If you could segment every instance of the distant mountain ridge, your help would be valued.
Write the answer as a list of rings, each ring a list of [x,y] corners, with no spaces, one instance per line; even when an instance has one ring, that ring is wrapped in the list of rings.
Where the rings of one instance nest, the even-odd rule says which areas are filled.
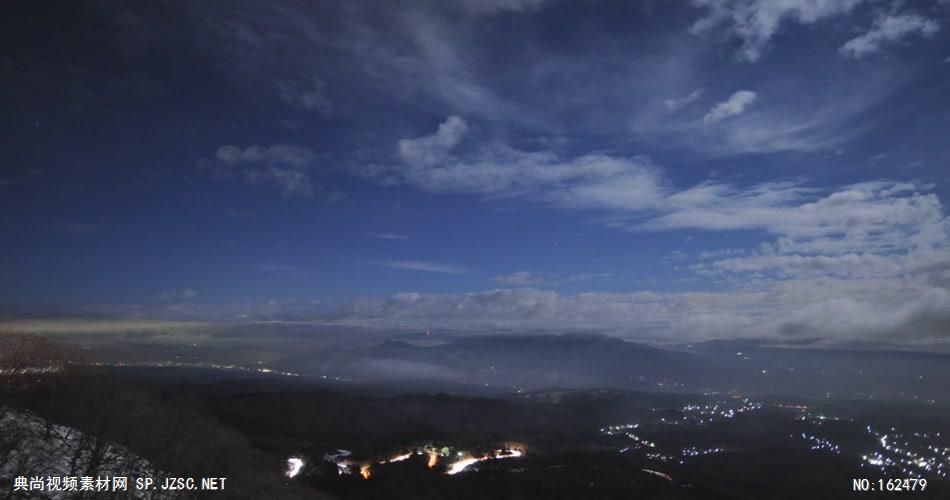
[[[435,346],[419,346],[405,341],[389,340],[364,351],[367,356],[395,359],[439,365],[443,364],[475,373],[482,379],[496,383],[508,376],[527,389],[554,386],[575,387],[602,386],[628,388],[675,380],[698,381],[713,371],[722,371],[714,363],[693,354],[659,348],[604,335],[581,334],[547,335],[498,335],[466,337]]]
[[[814,396],[833,395],[857,399],[883,399],[940,403],[942,380],[950,380],[950,356],[930,353],[823,349],[775,346],[759,339],[721,340],[664,347],[651,346],[604,335],[582,334],[551,335],[547,334],[515,335],[506,334],[465,337],[434,346],[421,346],[398,340],[388,340],[363,352],[369,356],[448,366],[467,372],[475,383],[507,384],[527,390],[549,387],[610,387],[626,389],[694,392],[735,390],[764,393],[784,392]],[[821,395],[813,391],[817,386],[826,387]]]

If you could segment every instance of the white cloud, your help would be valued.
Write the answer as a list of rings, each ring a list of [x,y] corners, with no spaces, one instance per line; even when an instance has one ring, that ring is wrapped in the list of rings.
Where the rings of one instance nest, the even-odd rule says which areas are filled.
[[[735,272],[749,272],[769,270],[777,270],[786,275],[797,275],[860,277],[894,276],[901,272],[901,266],[892,259],[881,255],[849,253],[842,255],[758,255],[747,257],[720,260],[713,263],[713,268]]]
[[[841,55],[858,59],[881,51],[884,46],[897,43],[912,35],[930,38],[939,30],[939,24],[934,20],[913,13],[906,12],[894,14],[884,14],[878,17],[871,28],[865,33],[848,41],[839,48]]]
[[[920,339],[945,343],[950,337],[950,295],[945,288],[930,288],[922,290],[917,290],[897,301],[874,298],[867,300],[858,300],[846,296],[817,301],[791,311],[777,324],[778,333],[788,335],[825,335],[838,339],[861,339],[902,341]]]
[[[455,147],[469,130],[468,124],[461,118],[457,116],[451,116],[446,121],[439,125],[438,130],[432,135],[422,137],[415,139],[403,139],[398,142],[398,152],[401,159],[406,163],[420,167],[431,167],[447,160],[449,151]]]
[[[394,268],[438,273],[455,274],[461,274],[467,271],[464,268],[454,265],[422,261],[389,261],[378,263],[381,265]]]
[[[644,157],[624,158],[590,153],[566,161],[549,151],[521,151],[496,142],[484,145],[465,158],[455,155],[453,150],[470,130],[465,121],[457,117],[449,117],[434,134],[415,139],[406,139],[399,142],[398,155],[401,161],[396,165],[361,167],[357,172],[385,184],[404,183],[434,192],[457,192],[478,194],[493,197],[527,197],[566,207],[642,209],[653,207],[661,200],[664,188],[661,170]]]
[[[682,97],[670,98],[663,102],[670,112],[675,112],[698,100],[703,94],[705,90],[704,88],[699,88]]]
[[[537,273],[529,271],[518,271],[505,275],[494,276],[489,280],[496,285],[517,286],[558,285],[585,282],[600,278],[610,277],[610,273],[585,273],[562,276],[553,274]]]
[[[821,197],[822,191],[791,182],[765,183],[743,190],[723,185],[711,185],[709,191],[688,199],[678,199],[682,195],[699,188],[694,188],[670,196],[673,201],[669,212],[643,221],[635,228],[654,230],[689,229],[720,230],[763,230],[778,235],[804,237],[838,236],[850,234],[883,242],[892,232],[908,225],[915,227],[942,217],[942,208],[936,195],[906,191],[907,184],[879,181],[846,186]],[[915,189],[925,190],[926,186],[914,186]]]
[[[260,163],[302,168],[308,167],[314,158],[313,152],[307,148],[290,145],[277,145],[265,148],[254,144],[244,149],[231,145],[227,145],[219,148],[216,154],[216,159],[220,164],[235,166]]]
[[[199,164],[210,169],[212,176],[220,180],[229,179],[238,175],[251,185],[267,185],[277,188],[283,196],[295,196],[310,197],[315,193],[316,187],[312,181],[308,172],[314,162],[315,154],[308,148],[291,145],[276,145],[268,147],[253,145],[243,149],[237,146],[227,145],[218,148],[214,160],[205,160]]]
[[[197,297],[199,293],[195,290],[190,288],[186,288],[181,290],[173,290],[162,292],[160,295],[160,299],[164,301],[175,300],[189,300]]]
[[[492,277],[490,282],[503,285],[525,285],[533,283],[538,278],[529,271],[519,271],[506,275],[501,275]]]
[[[681,342],[740,337],[777,338],[791,336],[827,336],[833,341],[865,340],[898,341],[909,339],[947,343],[950,339],[950,294],[943,288],[908,286],[892,280],[846,280],[825,278],[775,284],[759,290],[716,292],[659,293],[653,292],[559,294],[553,291],[529,288],[500,289],[458,294],[401,293],[382,299],[363,299],[337,309],[330,316],[338,323],[385,327],[435,326],[462,329],[541,328],[556,331],[587,329],[611,332],[615,335],[639,341]]]
[[[563,208],[601,211],[611,215],[610,226],[639,232],[690,229],[712,231],[756,230],[796,239],[797,245],[805,245],[804,238],[812,245],[848,245],[851,249],[886,249],[908,239],[914,230],[926,224],[939,224],[943,217],[939,199],[924,185],[883,181],[860,183],[833,190],[805,186],[801,180],[763,183],[741,188],[722,182],[709,181],[684,189],[677,189],[666,177],[662,168],[642,157],[618,157],[599,154],[588,154],[566,159],[550,151],[521,151],[496,143],[484,144],[461,157],[453,150],[463,139],[468,127],[460,118],[451,117],[432,136],[400,141],[399,156],[403,159],[398,164],[359,170],[363,174],[383,183],[403,183],[429,191],[467,193],[489,197],[521,198]]]
[[[706,14],[694,24],[691,31],[696,34],[705,34],[723,26],[726,35],[740,39],[742,43],[735,55],[738,59],[754,63],[760,58],[773,36],[777,34],[783,22],[792,21],[802,24],[813,24],[819,21],[849,13],[857,6],[867,0],[693,0],[693,4],[706,10]]]
[[[501,12],[528,12],[540,9],[547,0],[456,0],[460,3],[469,11],[475,14],[493,14]]]
[[[536,288],[508,288],[456,294],[398,293],[387,297],[358,299],[336,306],[323,306],[315,302],[269,300],[261,303],[227,305],[216,311],[193,305],[171,306],[160,313],[179,317],[212,316],[227,319],[227,323],[138,319],[92,320],[77,319],[0,321],[0,327],[27,332],[63,334],[104,334],[155,333],[171,335],[169,341],[179,341],[198,332],[212,332],[224,328],[258,335],[263,325],[253,320],[266,320],[270,324],[286,324],[299,336],[300,322],[338,328],[357,327],[374,331],[432,328],[474,332],[483,331],[544,329],[553,332],[585,330],[600,331],[631,340],[680,343],[722,338],[826,338],[826,347],[859,339],[907,345],[950,347],[950,293],[945,287],[899,278],[851,278],[823,276],[745,284],[734,289],[715,292],[603,292],[568,294]],[[234,324],[235,318],[250,322]]]
[[[678,190],[649,159],[590,154],[566,159],[550,151],[523,151],[492,142],[456,152],[470,128],[459,118],[448,121],[435,134],[399,143],[413,145],[399,164],[374,169],[370,175],[436,192],[461,192],[490,197],[522,198],[562,208],[600,211],[608,214],[609,227],[633,231],[751,231],[774,237],[757,248],[705,253],[689,268],[721,279],[733,289],[716,294],[582,294],[566,297],[550,291],[521,289],[446,296],[410,294],[364,304],[359,310],[384,322],[427,321],[466,324],[482,320],[484,327],[600,328],[621,331],[630,336],[697,338],[795,334],[799,331],[841,339],[947,338],[949,331],[943,306],[950,283],[950,225],[938,197],[925,184],[881,180],[830,188],[807,187],[804,180],[773,181],[745,187],[710,181]],[[525,271],[493,277],[495,284],[514,286],[556,286],[567,278]]]
[[[747,107],[754,103],[757,97],[757,93],[746,90],[741,90],[734,93],[726,100],[715,105],[703,118],[703,124],[708,125],[717,123],[727,118],[741,114],[745,111]]]
[[[407,235],[395,233],[370,233],[366,236],[373,239],[394,240],[407,240],[411,238]]]

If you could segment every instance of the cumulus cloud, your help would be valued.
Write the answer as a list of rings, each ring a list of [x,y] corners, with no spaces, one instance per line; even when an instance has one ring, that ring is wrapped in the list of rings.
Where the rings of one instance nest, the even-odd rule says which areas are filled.
[[[699,88],[684,96],[667,99],[664,103],[669,112],[675,112],[698,100],[703,94],[705,90],[704,88]]]
[[[822,20],[850,13],[854,8],[868,0],[786,0],[782,1],[764,0],[693,0],[693,4],[705,10],[705,15],[693,24],[691,31],[696,34],[704,34],[720,29],[729,37],[734,37],[742,41],[735,55],[737,59],[749,62],[755,62],[761,57],[773,36],[777,34],[783,22],[796,22],[802,24],[813,24]]]
[[[839,48],[839,52],[844,56],[859,59],[872,54],[880,52],[885,46],[895,44],[913,35],[928,38],[934,36],[939,29],[939,24],[934,20],[913,13],[905,12],[880,15],[869,30],[865,33],[848,41]]]
[[[748,107],[754,103],[757,97],[757,93],[747,90],[741,90],[734,93],[726,100],[715,105],[703,118],[703,124],[708,125],[717,123],[727,118],[742,114]]]
[[[720,275],[741,286],[755,286],[768,290],[771,316],[766,329],[783,335],[802,334],[855,339],[937,339],[944,341],[950,338],[950,324],[947,306],[950,283],[950,224],[936,195],[919,192],[927,186],[878,181],[847,186],[812,201],[790,203],[765,209],[733,212],[742,222],[728,224],[714,215],[715,221],[690,221],[688,225],[727,228],[749,227],[749,223],[779,236],[775,241],[761,244],[758,249],[705,255],[713,261],[693,265],[695,271]],[[775,218],[770,222],[757,217],[766,213]],[[689,214],[676,217],[685,222]]]
[[[212,176],[217,179],[224,180],[236,177],[243,178],[246,183],[253,185],[267,185],[278,189],[283,196],[293,196],[310,197],[315,193],[316,187],[308,172],[314,163],[315,155],[309,148],[291,145],[276,145],[268,147],[254,145],[243,148],[232,145],[225,145],[218,149],[214,159],[201,161],[200,165],[210,170]]]

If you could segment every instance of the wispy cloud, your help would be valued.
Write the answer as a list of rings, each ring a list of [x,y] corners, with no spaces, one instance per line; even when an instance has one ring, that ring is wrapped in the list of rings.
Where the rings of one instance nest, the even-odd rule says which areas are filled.
[[[245,208],[227,208],[222,210],[222,213],[226,216],[234,219],[251,221],[249,220],[257,220],[261,218],[260,213],[254,210]]]
[[[472,13],[483,15],[494,14],[502,12],[525,12],[539,9],[545,4],[547,0],[455,0]]]
[[[49,226],[51,230],[57,233],[68,236],[85,236],[93,234],[101,230],[104,224],[100,223],[92,223],[56,220],[49,223]]]
[[[423,261],[384,261],[377,264],[393,268],[438,273],[453,274],[461,274],[466,272],[466,269],[455,265]]]
[[[700,99],[705,91],[705,88],[700,88],[691,92],[685,96],[667,99],[664,103],[667,108],[670,112],[675,112]]]
[[[458,116],[450,116],[440,125],[434,134],[412,139],[401,139],[398,144],[398,154],[404,162],[422,167],[430,167],[444,162],[449,159],[449,151],[456,147],[469,130],[467,122]]]
[[[317,75],[312,74],[304,77],[276,79],[273,84],[277,95],[286,103],[293,107],[303,110],[316,112],[322,115],[329,115],[333,109],[333,104],[327,95],[326,83]]]
[[[462,134],[453,132],[450,141],[443,140],[447,130],[468,130],[460,118],[452,117],[434,135],[412,140],[412,155],[402,155],[402,161],[396,164],[357,170],[361,174],[387,184],[402,183],[433,192],[468,193],[493,198],[519,198],[567,209],[600,211],[613,215],[610,227],[640,231],[691,229],[714,231],[737,230],[763,230],[777,235],[815,237],[845,234],[859,229],[870,235],[866,241],[906,224],[918,225],[941,216],[940,202],[934,195],[921,193],[927,185],[882,181],[857,184],[836,189],[809,187],[801,179],[769,182],[740,188],[725,182],[709,181],[678,190],[666,176],[663,168],[642,157],[633,158],[591,154],[564,159],[549,151],[527,152],[511,148],[503,144],[489,143],[459,156],[453,151],[462,139]]]
[[[256,267],[257,270],[268,272],[298,272],[307,270],[307,268],[303,266],[273,262],[261,262]]]
[[[458,116],[448,118],[433,135],[399,141],[398,154],[399,162],[391,165],[374,165],[356,168],[356,173],[385,184],[404,183],[430,191],[470,193],[496,197],[518,197],[539,198],[556,205],[594,208],[608,206],[632,209],[652,207],[662,196],[662,175],[659,168],[643,157],[629,158],[590,154],[564,160],[551,151],[530,152],[518,150],[501,143],[488,143],[462,157],[456,155],[454,151],[469,131],[467,123]]]
[[[703,124],[708,125],[715,124],[727,118],[742,114],[748,107],[754,103],[757,97],[757,93],[747,90],[741,90],[734,93],[726,100],[715,105],[703,118]]]
[[[657,293],[653,292],[560,294],[553,291],[531,288],[500,289],[458,294],[401,293],[378,299],[362,299],[341,307],[328,314],[334,321],[376,325],[380,327],[395,325],[436,325],[460,329],[541,328],[556,331],[575,329],[594,329],[633,339],[676,342],[739,337],[777,338],[798,335],[825,336],[834,341],[860,339],[886,341],[916,340],[947,343],[950,323],[950,294],[945,289],[925,286],[908,287],[896,281],[828,279],[777,283],[758,290],[716,292]]]
[[[927,38],[933,37],[939,29],[937,21],[910,12],[882,14],[875,21],[873,25],[867,32],[844,43],[839,50],[843,56],[859,59],[880,52],[885,46],[897,43],[913,35]]]
[[[191,288],[186,288],[179,290],[173,290],[165,291],[159,294],[159,298],[164,301],[185,300],[189,300],[198,297],[198,292]]]
[[[785,331],[778,323],[807,324],[812,331],[861,336],[860,332],[827,317],[827,325],[808,320],[807,310],[824,307],[849,317],[881,307],[879,318],[891,327],[868,330],[885,335],[900,335],[899,326],[914,320],[911,311],[922,310],[940,324],[939,305],[948,299],[938,290],[950,284],[950,225],[938,197],[928,191],[933,187],[921,183],[880,180],[835,187],[815,187],[800,179],[767,182],[743,187],[711,180],[678,190],[660,167],[643,158],[586,155],[564,159],[551,151],[525,152],[500,144],[483,144],[462,154],[455,152],[468,130],[457,118],[452,127],[440,127],[440,132],[412,144],[420,148],[394,165],[375,170],[370,176],[389,176],[389,182],[403,183],[434,192],[470,193],[488,198],[519,198],[564,209],[599,211],[608,214],[609,227],[636,232],[685,230],[713,232],[748,231],[774,238],[755,249],[717,255],[707,252],[700,262],[686,267],[700,274],[719,276],[741,289],[773,290],[781,310],[763,310],[758,318],[738,311],[698,314],[718,315],[725,329],[768,323],[774,332]],[[510,286],[551,286],[563,283],[563,278],[524,270],[491,278],[494,284]],[[827,293],[830,279],[842,294],[837,298]],[[739,291],[718,297],[722,302],[743,297]],[[527,300],[528,296],[496,293],[490,296]],[[900,282],[911,288],[900,292],[890,286]],[[794,297],[784,286],[797,283]],[[446,130],[463,131],[446,140]],[[937,331],[927,326],[920,331],[935,336]],[[550,296],[538,293],[532,300]]]
[[[535,275],[529,271],[519,271],[506,275],[501,275],[492,277],[491,282],[496,284],[507,285],[526,285],[535,283],[537,279]]]
[[[742,42],[735,54],[736,58],[743,61],[752,62],[758,61],[774,36],[784,22],[796,22],[802,24],[812,24],[825,19],[839,16],[849,13],[859,5],[870,0],[833,0],[825,1],[803,0],[787,0],[778,2],[770,0],[692,0],[693,4],[706,10],[705,16],[696,21],[691,30],[694,34],[705,34],[721,29],[728,38],[736,38]]]
[[[213,178],[224,180],[241,177],[249,185],[267,185],[278,189],[283,196],[292,196],[311,197],[317,189],[308,172],[313,165],[315,157],[314,152],[308,148],[292,145],[277,145],[266,147],[254,145],[243,148],[232,145],[220,146],[213,160],[202,160],[199,165],[209,171]]]
[[[379,232],[377,233],[371,233],[367,234],[367,237],[375,239],[390,240],[408,240],[411,238],[409,236],[404,234],[394,233]]]
[[[572,283],[580,283],[611,276],[611,273],[585,273],[563,276],[555,274],[545,273],[537,273],[529,271],[518,271],[505,275],[494,276],[490,280],[493,284],[509,286],[537,286],[541,285],[550,286],[554,286]]]

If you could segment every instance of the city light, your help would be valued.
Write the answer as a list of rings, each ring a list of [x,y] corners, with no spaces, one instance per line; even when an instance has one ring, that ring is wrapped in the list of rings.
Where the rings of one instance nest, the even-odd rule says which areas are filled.
[[[303,460],[299,458],[295,457],[290,457],[287,461],[288,468],[285,475],[289,478],[293,478],[297,476],[303,468],[304,464]]]

